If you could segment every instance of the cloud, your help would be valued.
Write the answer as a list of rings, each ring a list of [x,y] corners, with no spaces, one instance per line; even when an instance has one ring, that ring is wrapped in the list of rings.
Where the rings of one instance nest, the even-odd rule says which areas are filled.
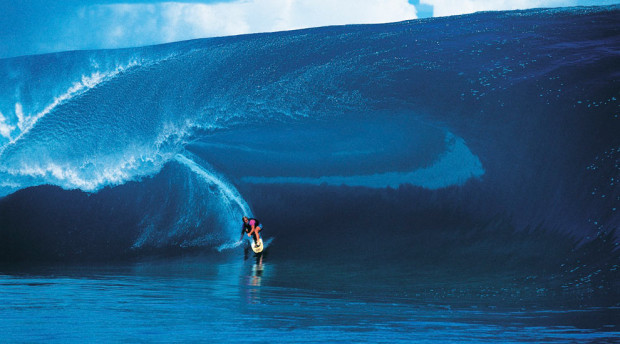
[[[81,8],[74,17],[67,22],[64,37],[82,36],[81,48],[111,48],[144,45],[207,37],[235,35],[249,33],[278,31],[330,25],[381,23],[416,19],[416,8],[405,0],[245,0],[208,4],[204,3],[176,2],[92,5]],[[79,34],[84,32],[93,32],[89,35]]]
[[[433,17],[466,14],[482,11],[491,11],[512,10],[536,8],[568,7],[577,6],[608,5],[618,3],[619,0],[420,0],[420,4],[429,5],[433,7]]]
[[[43,0],[21,1],[0,0],[8,3],[0,8],[0,58],[22,55],[81,49],[101,49],[149,45],[198,38],[287,30],[330,25],[379,23],[400,21],[419,17],[456,15],[482,11],[522,9],[526,8],[617,4],[620,0],[180,0],[169,0],[165,2],[154,0],[74,0],[52,1]]]

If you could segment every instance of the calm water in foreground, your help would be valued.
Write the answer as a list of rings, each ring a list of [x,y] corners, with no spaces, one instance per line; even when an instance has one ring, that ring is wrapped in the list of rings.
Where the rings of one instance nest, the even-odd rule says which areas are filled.
[[[546,342],[561,343],[590,342],[617,342],[620,334],[616,325],[620,314],[619,308],[587,308],[543,307],[514,295],[520,291],[503,289],[503,293],[520,301],[501,303],[502,296],[491,288],[479,288],[485,281],[472,281],[453,288],[438,277],[427,273],[363,267],[359,265],[340,266],[298,261],[254,260],[236,256],[224,258],[202,257],[178,258],[110,266],[62,266],[31,268],[0,268],[0,342],[208,342],[347,342],[481,342],[498,343]]]

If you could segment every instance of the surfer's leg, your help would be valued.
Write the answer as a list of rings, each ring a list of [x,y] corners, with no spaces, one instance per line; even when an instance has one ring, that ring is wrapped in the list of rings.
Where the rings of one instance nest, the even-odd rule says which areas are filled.
[[[257,246],[259,241],[258,231],[257,231],[252,234],[253,236],[254,241]]]
[[[262,228],[259,226],[258,226],[254,228],[251,233],[253,237],[254,241],[258,246],[260,238],[259,232]]]
[[[256,243],[258,244],[259,239],[260,241],[260,237],[259,233],[262,229],[262,225],[261,227],[260,225],[256,227],[256,232],[255,230],[256,236]]]

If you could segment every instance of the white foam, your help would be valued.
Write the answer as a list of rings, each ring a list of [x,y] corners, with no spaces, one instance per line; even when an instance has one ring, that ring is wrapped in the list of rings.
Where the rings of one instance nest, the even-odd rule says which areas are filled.
[[[3,115],[0,119],[0,132],[3,137],[9,138],[9,142],[4,146],[0,148],[0,154],[1,156],[7,146],[15,143],[24,135],[31,130],[40,119],[51,112],[55,108],[59,105],[95,87],[105,81],[109,80],[125,70],[137,65],[137,61],[134,60],[125,65],[118,66],[113,70],[109,72],[102,72],[98,71],[94,72],[89,75],[82,75],[80,80],[75,82],[63,93],[57,97],[39,113],[32,115],[24,114],[22,104],[18,102],[15,105],[15,115],[17,118],[17,127],[4,124],[6,120]]]
[[[236,229],[240,223],[240,219],[241,215],[251,216],[250,207],[233,185],[225,181],[224,177],[220,176],[214,171],[208,167],[201,166],[193,160],[181,154],[176,154],[175,160],[188,168],[204,181],[209,184],[215,186],[220,193],[220,200],[224,208],[219,211],[219,216],[227,221],[226,228],[230,237],[238,235]]]
[[[6,138],[10,141],[11,139],[11,134],[15,127],[7,123],[8,121],[0,111],[0,135]]]
[[[243,239],[238,241],[225,243],[217,247],[218,252],[222,252],[224,250],[233,249],[242,246],[244,242],[247,239]],[[265,250],[271,243],[274,239],[273,237],[263,242],[263,246]]]
[[[243,240],[238,240],[240,241],[225,243],[217,247],[218,252],[223,252],[221,251],[226,250],[236,248],[242,245],[243,244]]]
[[[94,192],[107,185],[119,185],[138,176],[151,175],[158,172],[165,163],[174,157],[173,153],[165,154],[159,152],[151,156],[136,156],[129,154],[119,155],[112,157],[108,157],[107,161],[91,162],[85,161],[79,164],[69,162],[39,161],[24,161],[12,167],[8,166],[0,168],[5,177],[12,179],[11,184],[23,187],[31,185],[52,184],[60,186],[66,189],[80,189],[87,192]]]
[[[206,170],[195,162],[181,154],[176,154],[175,160],[188,167],[195,173],[209,183],[217,186],[223,193],[227,199],[237,204],[243,213],[249,215],[251,214],[248,205],[237,190],[231,185],[223,180],[224,179],[211,171]]]

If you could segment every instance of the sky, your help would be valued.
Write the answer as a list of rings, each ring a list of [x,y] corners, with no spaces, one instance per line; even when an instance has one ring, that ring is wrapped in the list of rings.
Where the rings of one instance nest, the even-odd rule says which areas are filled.
[[[121,48],[157,44],[199,38],[288,30],[329,25],[360,24],[393,22],[420,18],[466,14],[481,11],[509,10],[548,7],[585,6],[618,4],[620,0],[201,0],[168,1],[126,0],[0,0],[0,58],[73,50]]]

